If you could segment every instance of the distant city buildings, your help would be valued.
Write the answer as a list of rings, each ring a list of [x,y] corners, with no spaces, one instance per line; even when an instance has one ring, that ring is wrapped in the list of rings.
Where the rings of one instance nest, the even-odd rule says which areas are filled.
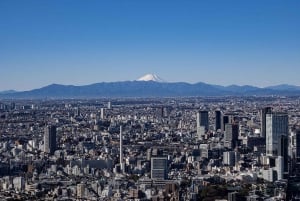
[[[13,197],[28,200],[113,200],[143,200],[147,201],[158,200],[228,200],[290,200],[300,194],[298,190],[293,190],[299,185],[300,171],[300,142],[299,99],[287,97],[258,97],[194,97],[157,99],[159,98],[109,99],[115,106],[108,109],[108,99],[70,100],[14,100],[12,104],[10,100],[0,101],[0,200],[6,200]],[[273,110],[263,107],[266,105],[272,106]],[[265,119],[265,138],[263,133]],[[198,108],[206,108],[200,112]]]

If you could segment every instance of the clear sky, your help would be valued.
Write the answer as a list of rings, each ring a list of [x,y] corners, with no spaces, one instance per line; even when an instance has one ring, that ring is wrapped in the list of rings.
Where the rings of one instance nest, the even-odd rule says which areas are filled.
[[[215,84],[227,85],[234,84],[245,85],[266,86],[284,83],[300,85],[300,0],[253,0],[249,1],[235,0],[180,1],[174,0],[116,0],[112,1],[92,0],[28,0],[24,1],[6,0],[0,0],[0,90],[14,89],[19,90],[27,90],[44,86],[52,83],[80,85],[102,82],[134,80],[147,73],[154,73],[166,80],[171,82],[180,81],[195,83],[200,81]]]

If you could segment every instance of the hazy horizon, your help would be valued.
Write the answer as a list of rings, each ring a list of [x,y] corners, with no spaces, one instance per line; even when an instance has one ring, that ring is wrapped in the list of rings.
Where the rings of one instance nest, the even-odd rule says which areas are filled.
[[[244,2],[231,0],[227,1],[202,2],[196,1],[183,2],[179,1],[115,1],[111,2],[93,1],[41,1],[36,0],[24,1],[5,0],[0,2],[0,64],[1,70],[0,91],[9,90],[24,91],[43,87],[53,83],[68,85],[85,85],[102,82],[110,82],[135,80],[147,73],[153,73],[158,75],[168,82],[184,82],[193,83],[202,82],[225,86],[234,84],[239,85],[248,85],[263,87],[281,84],[300,85],[299,75],[300,71],[300,28],[298,24],[300,20],[299,1],[291,1],[285,2],[274,0]]]
[[[46,85],[42,86],[39,86],[34,88],[22,90],[10,89],[5,90],[1,90],[0,92],[9,91],[11,90],[19,92],[24,91],[28,91],[45,87],[56,84],[58,85],[62,85],[69,86],[67,85],[74,86],[83,86],[95,84],[100,83],[110,83],[115,82],[140,81],[136,79],[134,80],[127,80],[111,81],[101,81],[92,83],[74,84],[68,83],[64,84],[60,83],[50,83]],[[281,83],[273,85],[264,86],[248,85],[247,84],[245,85],[241,84],[241,85],[233,83],[228,85],[217,84],[213,83],[201,82],[201,81],[197,82],[176,81],[169,82],[168,80],[164,80],[164,82],[169,83],[177,83],[181,82],[191,84],[203,83],[213,85],[217,85],[227,87],[234,85],[241,86],[250,86],[262,88],[275,86],[280,85],[287,85],[298,86],[300,87],[299,85],[294,85],[286,83]]]

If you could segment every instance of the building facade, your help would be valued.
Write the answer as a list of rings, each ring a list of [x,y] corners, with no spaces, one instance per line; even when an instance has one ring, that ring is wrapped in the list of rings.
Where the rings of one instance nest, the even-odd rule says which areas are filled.
[[[53,155],[55,151],[57,146],[56,137],[56,127],[51,125],[45,128],[44,135],[44,152]]]

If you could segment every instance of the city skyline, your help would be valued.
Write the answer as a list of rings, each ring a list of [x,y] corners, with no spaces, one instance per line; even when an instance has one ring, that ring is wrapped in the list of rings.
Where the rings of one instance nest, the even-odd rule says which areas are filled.
[[[300,72],[299,63],[300,41],[299,37],[300,31],[298,24],[300,17],[298,10],[300,3],[295,1],[284,2],[276,1],[263,1],[239,2],[235,1],[217,2],[187,2],[171,1],[161,2],[157,1],[145,2],[131,1],[126,3],[121,1],[111,2],[88,2],[72,1],[72,5],[67,1],[29,1],[16,3],[12,1],[0,1],[0,64],[1,70],[0,91],[13,89],[19,91],[35,89],[54,83],[60,84],[83,85],[101,82],[109,82],[135,80],[147,73],[155,73],[169,82],[184,82],[193,83],[202,82],[227,86],[232,84],[243,85],[251,85],[261,87],[284,84],[300,85],[298,76]]]
[[[193,201],[230,200],[292,200],[299,195],[300,161],[300,123],[299,119],[300,109],[300,97],[295,95],[279,97],[244,96],[161,98],[139,98],[55,99],[5,99],[0,102],[0,117],[1,132],[0,147],[1,152],[0,175],[0,200],[8,200],[18,197],[23,200],[90,200],[94,201],[107,200],[189,200]]]

